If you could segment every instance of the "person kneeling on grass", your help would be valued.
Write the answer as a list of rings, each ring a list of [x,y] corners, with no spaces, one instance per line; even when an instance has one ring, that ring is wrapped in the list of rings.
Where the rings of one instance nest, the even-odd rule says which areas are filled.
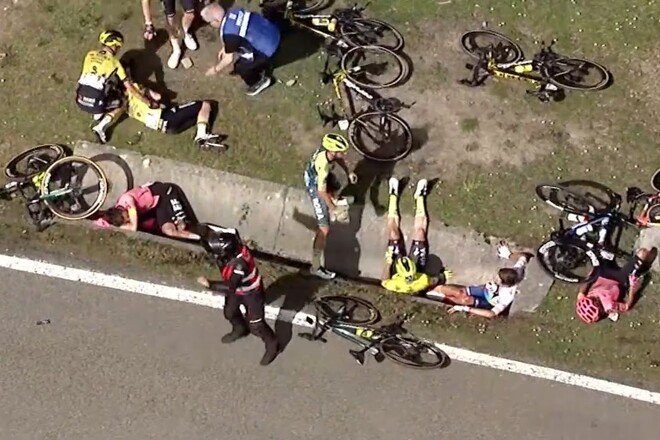
[[[156,234],[161,234],[173,238],[180,238],[194,240],[199,240],[200,236],[189,231],[193,216],[186,212],[188,207],[184,204],[185,196],[179,186],[169,183],[153,182],[130,190],[121,195],[114,207],[102,212],[96,224],[102,227],[112,226],[131,231],[141,231]]]
[[[481,285],[464,286],[451,284],[438,286],[426,293],[429,298],[436,298],[446,303],[453,305],[448,311],[448,313],[464,312],[487,318],[493,318],[499,315],[512,304],[518,292],[517,286],[524,279],[524,270],[533,254],[526,252],[512,252],[506,244],[500,243],[497,250],[498,256],[503,259],[515,260],[514,268],[503,268],[498,271],[497,280]]]
[[[392,176],[389,181],[389,199],[387,224],[388,240],[386,256],[386,263],[383,273],[381,285],[387,290],[396,293],[413,294],[425,291],[432,287],[434,282],[424,271],[426,267],[428,258],[428,246],[427,237],[428,217],[426,213],[425,199],[428,183],[426,179],[419,180],[414,194],[415,208],[415,219],[414,230],[409,256],[406,252],[402,233],[400,227],[400,216],[398,208],[399,180]],[[445,270],[444,275],[445,279],[451,276],[451,271]]]
[[[619,268],[614,260],[605,260],[602,265],[598,277],[592,282],[581,285],[578,292],[576,303],[576,313],[583,322],[590,324],[597,322],[603,317],[607,317],[613,321],[617,321],[620,312],[626,312],[631,309],[641,285],[640,279],[648,269],[657,255],[657,249],[649,250],[641,247],[628,261],[623,267]],[[627,290],[625,301],[621,302],[622,294]]]

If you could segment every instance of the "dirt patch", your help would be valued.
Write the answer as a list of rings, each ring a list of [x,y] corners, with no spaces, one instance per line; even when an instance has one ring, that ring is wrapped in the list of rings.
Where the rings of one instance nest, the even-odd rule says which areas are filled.
[[[547,155],[559,144],[573,144],[577,146],[589,141],[583,132],[576,127],[559,126],[549,117],[538,116],[543,112],[530,111],[533,106],[543,106],[530,98],[530,104],[524,102],[525,85],[516,82],[489,79],[484,87],[469,88],[456,83],[459,79],[467,77],[468,71],[464,64],[470,60],[461,49],[458,43],[462,30],[443,30],[439,32],[437,27],[432,31],[421,31],[421,35],[434,35],[433,40],[416,41],[412,39],[407,46],[414,64],[414,73],[409,83],[395,91],[396,96],[407,102],[415,102],[414,107],[403,115],[413,128],[425,127],[426,144],[410,155],[409,161],[428,172],[439,173],[448,178],[455,176],[460,168],[467,165],[476,165],[485,167],[502,166],[518,167]]]

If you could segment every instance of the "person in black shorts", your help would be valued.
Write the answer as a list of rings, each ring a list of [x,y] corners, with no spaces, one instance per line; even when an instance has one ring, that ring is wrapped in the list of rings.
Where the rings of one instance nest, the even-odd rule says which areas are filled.
[[[189,230],[197,225],[195,216],[187,202],[185,195],[179,186],[171,183],[153,182],[130,190],[121,195],[115,206],[101,213],[100,218],[96,224],[100,226],[113,226],[134,231],[138,230],[155,234],[161,234],[169,237],[199,240],[200,236]]]
[[[174,69],[178,66],[182,55],[182,49],[178,38],[180,33],[178,27],[175,23],[176,9],[176,0],[161,0],[162,5],[166,16],[168,30],[172,47],[172,52],[167,63],[169,68]],[[181,22],[181,27],[183,35],[183,41],[187,49],[194,51],[198,49],[198,44],[190,30],[195,17],[195,12],[196,0],[178,0],[184,11]],[[145,23],[144,30],[144,38],[149,41],[153,39],[156,34],[151,15],[151,0],[141,0],[144,19]]]

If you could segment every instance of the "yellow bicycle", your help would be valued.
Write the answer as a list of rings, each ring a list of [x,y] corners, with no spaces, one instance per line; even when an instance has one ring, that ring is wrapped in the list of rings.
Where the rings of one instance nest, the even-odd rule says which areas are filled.
[[[8,200],[20,196],[26,200],[26,205],[30,219],[35,225],[42,227],[45,221],[52,219],[51,213],[60,218],[67,220],[78,220],[88,218],[99,210],[104,203],[108,194],[108,179],[98,164],[86,157],[69,155],[62,145],[52,144],[44,144],[29,149],[11,159],[4,170],[5,177],[10,181],[0,189],[0,199]]]

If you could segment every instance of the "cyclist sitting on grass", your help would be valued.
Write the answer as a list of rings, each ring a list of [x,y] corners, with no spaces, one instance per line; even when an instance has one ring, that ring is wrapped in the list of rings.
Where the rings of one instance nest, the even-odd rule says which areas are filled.
[[[178,134],[196,125],[197,129],[194,141],[201,149],[214,148],[226,149],[226,147],[221,141],[221,136],[207,132],[212,108],[210,101],[192,101],[184,104],[173,106],[167,106],[161,103],[162,98],[160,94],[134,82],[133,87],[126,90],[127,107],[128,115],[142,123],[149,128],[171,134]],[[125,61],[126,69],[129,76],[133,66],[133,61]]]
[[[428,183],[426,179],[421,179],[418,183],[414,194],[415,210],[414,230],[409,256],[406,252],[403,235],[400,229],[400,216],[398,207],[399,181],[393,176],[389,181],[389,196],[387,226],[388,240],[386,255],[386,265],[384,269],[381,283],[384,288],[395,293],[411,294],[425,291],[431,287],[433,282],[429,276],[424,272],[428,258],[428,249],[427,234],[428,220],[425,203]],[[451,272],[445,270],[445,277],[449,277]]]
[[[188,230],[192,224],[194,217],[191,213],[185,211],[190,208],[184,204],[185,196],[178,186],[170,183],[154,182],[130,190],[121,195],[114,207],[102,212],[96,224],[102,227],[112,226],[131,231],[141,231],[156,234],[160,233],[171,238],[179,238],[195,240],[199,240],[200,236]]]
[[[100,122],[91,128],[101,143],[107,142],[106,128],[123,112],[123,92],[122,87],[131,92],[136,91],[120,61],[116,57],[124,42],[123,34],[115,30],[106,30],[99,35],[99,42],[103,45],[102,49],[89,51],[84,58],[81,74],[79,78],[76,93],[76,102],[80,109],[93,115],[94,119]],[[144,97],[137,97],[145,106],[150,102]]]
[[[333,200],[332,195],[328,189],[328,179],[334,163],[340,164],[348,176],[349,180],[353,184],[357,182],[357,175],[349,171],[344,158],[349,148],[348,141],[341,135],[330,133],[323,137],[321,147],[316,150],[306,167],[304,173],[305,185],[313,206],[318,225],[318,229],[314,238],[313,245],[312,264],[310,273],[326,280],[333,279],[337,274],[326,269],[324,262],[324,254],[327,237],[330,231],[330,216],[337,208]]]
[[[473,285],[469,286],[459,285],[439,285],[426,294],[431,298],[437,298],[446,303],[453,305],[447,312],[451,314],[458,312],[463,312],[487,318],[493,318],[499,315],[512,304],[518,292],[517,285],[524,279],[524,270],[533,254],[524,251],[512,252],[506,244],[500,243],[497,250],[498,256],[503,259],[515,260],[514,268],[503,268],[498,271],[497,280],[489,282],[483,285]]]
[[[576,302],[576,313],[582,321],[589,324],[594,323],[606,316],[613,321],[618,320],[619,313],[629,311],[634,303],[641,284],[640,279],[651,265],[657,254],[657,248],[650,250],[641,247],[622,268],[618,267],[613,259],[604,261],[597,278],[593,282],[581,285],[579,289]],[[627,290],[627,295],[622,303],[622,293]]]

